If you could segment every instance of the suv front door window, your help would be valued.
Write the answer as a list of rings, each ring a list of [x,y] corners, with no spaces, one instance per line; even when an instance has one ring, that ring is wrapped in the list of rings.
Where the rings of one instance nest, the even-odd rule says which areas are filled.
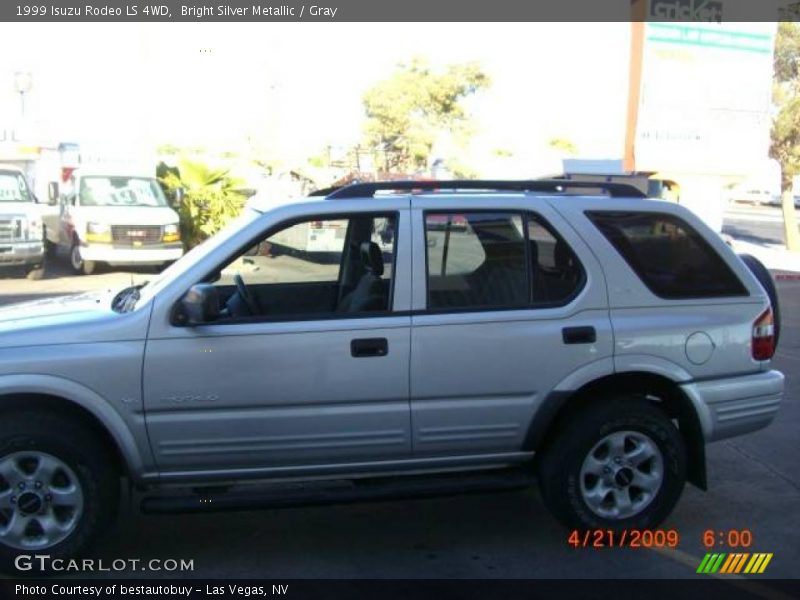
[[[376,314],[390,310],[396,222],[396,215],[365,214],[343,218],[312,218],[290,224],[268,235],[232,258],[220,269],[218,277],[212,278],[224,306],[221,317],[222,321],[240,318],[275,319],[307,319],[330,318],[339,315]]]

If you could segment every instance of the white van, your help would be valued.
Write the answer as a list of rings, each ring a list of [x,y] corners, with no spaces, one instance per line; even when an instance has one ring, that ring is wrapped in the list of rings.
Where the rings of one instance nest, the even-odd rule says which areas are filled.
[[[0,267],[23,267],[29,279],[40,279],[43,273],[44,248],[43,239],[43,222],[42,217],[43,207],[37,204],[37,200],[31,190],[21,170],[14,166],[0,164]]]
[[[68,249],[72,268],[78,273],[91,274],[99,261],[115,265],[166,265],[180,258],[184,251],[180,236],[179,218],[176,212],[170,207],[156,179],[150,175],[136,174],[129,171],[82,167],[73,172],[60,191],[52,185],[51,196],[58,199],[58,210],[46,217],[47,246],[49,253],[54,253],[58,245]]]

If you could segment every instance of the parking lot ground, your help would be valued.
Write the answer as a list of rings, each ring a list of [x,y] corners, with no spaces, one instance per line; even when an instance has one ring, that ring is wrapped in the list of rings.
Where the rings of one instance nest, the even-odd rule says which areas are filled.
[[[95,274],[88,276],[74,274],[63,260],[48,261],[43,279],[36,281],[29,281],[17,272],[10,270],[0,270],[0,306],[17,302],[30,301],[56,296],[103,290],[118,290],[135,283],[141,283],[156,276],[156,271],[148,267],[130,268],[102,268]]]
[[[125,508],[115,528],[100,539],[92,554],[97,558],[110,559],[178,559],[193,560],[194,570],[185,574],[134,570],[100,573],[96,576],[233,578],[238,577],[292,578],[565,578],[692,577],[706,551],[702,543],[703,531],[751,530],[754,544],[741,551],[774,553],[766,573],[749,579],[798,577],[800,560],[800,461],[796,460],[800,425],[800,280],[779,281],[784,330],[773,365],[787,376],[786,398],[776,421],[763,431],[708,446],[709,492],[702,492],[688,485],[676,509],[662,528],[678,530],[681,542],[676,550],[570,548],[567,534],[546,511],[537,490],[410,501],[199,515],[141,516],[133,505]],[[63,270],[53,270],[43,282],[0,279],[0,303],[90,289],[117,288],[154,276],[133,270],[72,278]],[[731,551],[717,546],[715,552]]]

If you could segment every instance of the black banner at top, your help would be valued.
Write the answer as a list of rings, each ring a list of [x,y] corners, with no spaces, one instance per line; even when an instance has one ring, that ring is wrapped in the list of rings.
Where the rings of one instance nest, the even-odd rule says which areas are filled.
[[[800,0],[562,0],[546,2],[511,0],[472,1],[456,0],[320,0],[320,4],[281,0],[133,0],[4,0],[0,5],[0,19],[5,21],[45,22],[314,22],[466,22],[573,21],[577,22],[644,21],[699,21],[720,22],[800,20]]]

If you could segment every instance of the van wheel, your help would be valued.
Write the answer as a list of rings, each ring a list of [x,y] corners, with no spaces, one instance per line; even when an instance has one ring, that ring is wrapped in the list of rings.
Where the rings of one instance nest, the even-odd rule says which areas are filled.
[[[109,457],[109,452],[92,430],[79,421],[44,412],[32,411],[4,415],[0,424],[0,571],[15,572],[14,559],[20,554],[46,554],[52,558],[69,558],[80,554],[97,534],[110,524],[118,511],[120,490],[119,476]]]
[[[686,452],[681,435],[671,420],[659,409],[643,398],[628,396],[596,401],[596,405],[575,411],[560,429],[539,462],[539,476],[543,498],[550,511],[567,527],[582,529],[643,529],[656,527],[669,515],[682,493],[686,476]]]
[[[80,245],[77,243],[73,243],[70,253],[70,264],[74,272],[78,274],[91,275],[96,269],[96,261],[91,261],[83,260],[80,253]]]

